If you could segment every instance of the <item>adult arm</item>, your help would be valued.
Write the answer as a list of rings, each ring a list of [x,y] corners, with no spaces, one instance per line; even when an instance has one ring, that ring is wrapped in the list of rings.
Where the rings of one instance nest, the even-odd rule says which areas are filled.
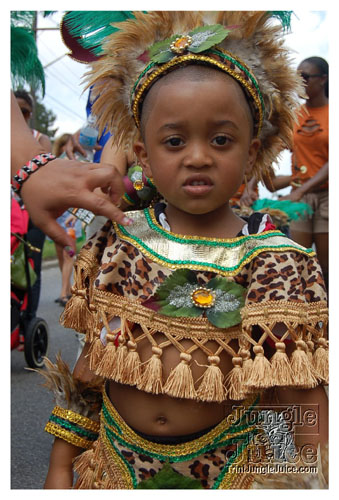
[[[290,194],[280,199],[285,200],[298,201],[306,194],[313,191],[317,188],[323,184],[328,180],[329,172],[329,167],[327,161],[322,167],[313,177],[309,179],[298,188],[292,190]]]
[[[263,181],[265,186],[270,192],[274,192],[287,187],[289,186],[292,179],[292,175],[282,175],[276,176],[272,168],[271,168],[269,173],[268,174],[263,176]]]
[[[129,219],[115,205],[119,200],[124,191],[123,181],[117,169],[113,165],[84,163],[62,159],[55,159],[37,170],[22,184],[21,195],[32,220],[40,229],[58,244],[62,246],[69,246],[74,249],[74,241],[61,227],[55,219],[70,207],[81,207],[125,225],[129,224]],[[11,97],[11,144],[11,171],[13,175],[26,163],[37,155],[46,152],[39,142],[35,140],[23,117],[15,98],[12,92]],[[94,191],[99,187],[109,194],[109,198],[98,196]]]

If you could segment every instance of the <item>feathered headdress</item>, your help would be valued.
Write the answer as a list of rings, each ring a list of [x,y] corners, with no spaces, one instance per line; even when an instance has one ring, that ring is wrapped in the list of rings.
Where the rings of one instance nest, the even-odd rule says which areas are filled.
[[[11,79],[13,88],[17,88],[28,84],[36,88],[40,88],[44,96],[45,90],[45,79],[44,70],[38,55],[38,51],[32,28],[34,13],[33,11],[11,11]]]
[[[299,105],[299,97],[303,92],[302,81],[296,70],[292,68],[289,53],[283,43],[283,28],[287,15],[257,11],[246,12],[236,11],[210,12],[133,12],[135,18],[118,23],[119,30],[109,35],[102,43],[100,59],[92,63],[92,68],[87,74],[87,83],[91,86],[94,99],[93,110],[101,132],[105,127],[112,132],[118,146],[130,148],[136,138],[143,99],[153,83],[167,73],[183,65],[192,64],[208,65],[225,72],[237,80],[247,96],[254,120],[255,134],[262,140],[254,171],[259,179],[277,158],[281,150],[291,147],[292,132],[296,109]],[[272,17],[283,17],[283,23],[272,23]]]

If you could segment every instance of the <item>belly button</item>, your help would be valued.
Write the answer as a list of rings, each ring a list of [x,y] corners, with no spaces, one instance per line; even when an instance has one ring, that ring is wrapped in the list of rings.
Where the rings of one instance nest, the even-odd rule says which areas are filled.
[[[162,416],[158,416],[156,420],[158,424],[163,425],[167,423],[167,421],[166,417]]]

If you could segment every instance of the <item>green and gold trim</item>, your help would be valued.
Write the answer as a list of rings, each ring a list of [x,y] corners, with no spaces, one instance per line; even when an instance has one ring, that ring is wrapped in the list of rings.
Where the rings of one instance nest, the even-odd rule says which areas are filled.
[[[152,84],[164,74],[172,70],[178,66],[193,63],[201,63],[215,68],[225,72],[237,81],[242,87],[248,96],[253,105],[255,128],[256,135],[259,136],[263,123],[265,109],[263,97],[261,93],[256,79],[249,69],[247,65],[238,59],[232,54],[221,49],[211,49],[202,54],[187,53],[183,55],[179,55],[174,57],[169,61],[162,64],[158,64],[151,61],[138,77],[131,93],[131,106],[136,125],[140,128],[140,108],[145,94]]]
[[[262,252],[269,251],[277,252],[290,250],[310,256],[315,256],[315,252],[311,249],[307,249],[291,240],[279,231],[267,231],[263,233],[227,239],[208,238],[204,237],[179,235],[162,228],[156,220],[153,209],[146,209],[142,211],[129,212],[129,216],[135,221],[129,228],[114,223],[115,231],[120,238],[131,243],[154,262],[171,269],[188,269],[215,272],[223,276],[234,276],[247,264]],[[163,238],[158,238],[159,233]]]
[[[212,489],[219,489],[232,488],[232,484],[237,478],[235,473],[227,473],[234,463],[244,463],[247,458],[247,451],[252,442],[255,435],[260,431],[254,411],[259,402],[259,395],[254,395],[247,399],[242,406],[237,408],[221,422],[210,431],[197,439],[179,444],[169,445],[159,444],[143,438],[129,427],[114,407],[104,391],[101,421],[100,439],[104,442],[105,454],[111,455],[111,459],[121,468],[128,488],[135,489],[139,483],[133,467],[119,450],[120,447],[165,463],[175,463],[193,460],[217,448],[234,444],[238,444],[236,453],[229,459],[212,485]]]
[[[60,406],[55,406],[49,419],[45,427],[45,431],[74,445],[82,448],[89,449],[98,436],[100,426],[99,423],[70,410],[61,408]]]

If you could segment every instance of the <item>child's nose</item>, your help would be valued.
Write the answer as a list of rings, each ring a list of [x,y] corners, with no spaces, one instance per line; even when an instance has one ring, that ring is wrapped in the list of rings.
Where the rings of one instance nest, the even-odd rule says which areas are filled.
[[[193,143],[188,149],[184,160],[184,165],[188,167],[201,168],[211,166],[213,162],[208,146],[204,144],[197,143]]]

